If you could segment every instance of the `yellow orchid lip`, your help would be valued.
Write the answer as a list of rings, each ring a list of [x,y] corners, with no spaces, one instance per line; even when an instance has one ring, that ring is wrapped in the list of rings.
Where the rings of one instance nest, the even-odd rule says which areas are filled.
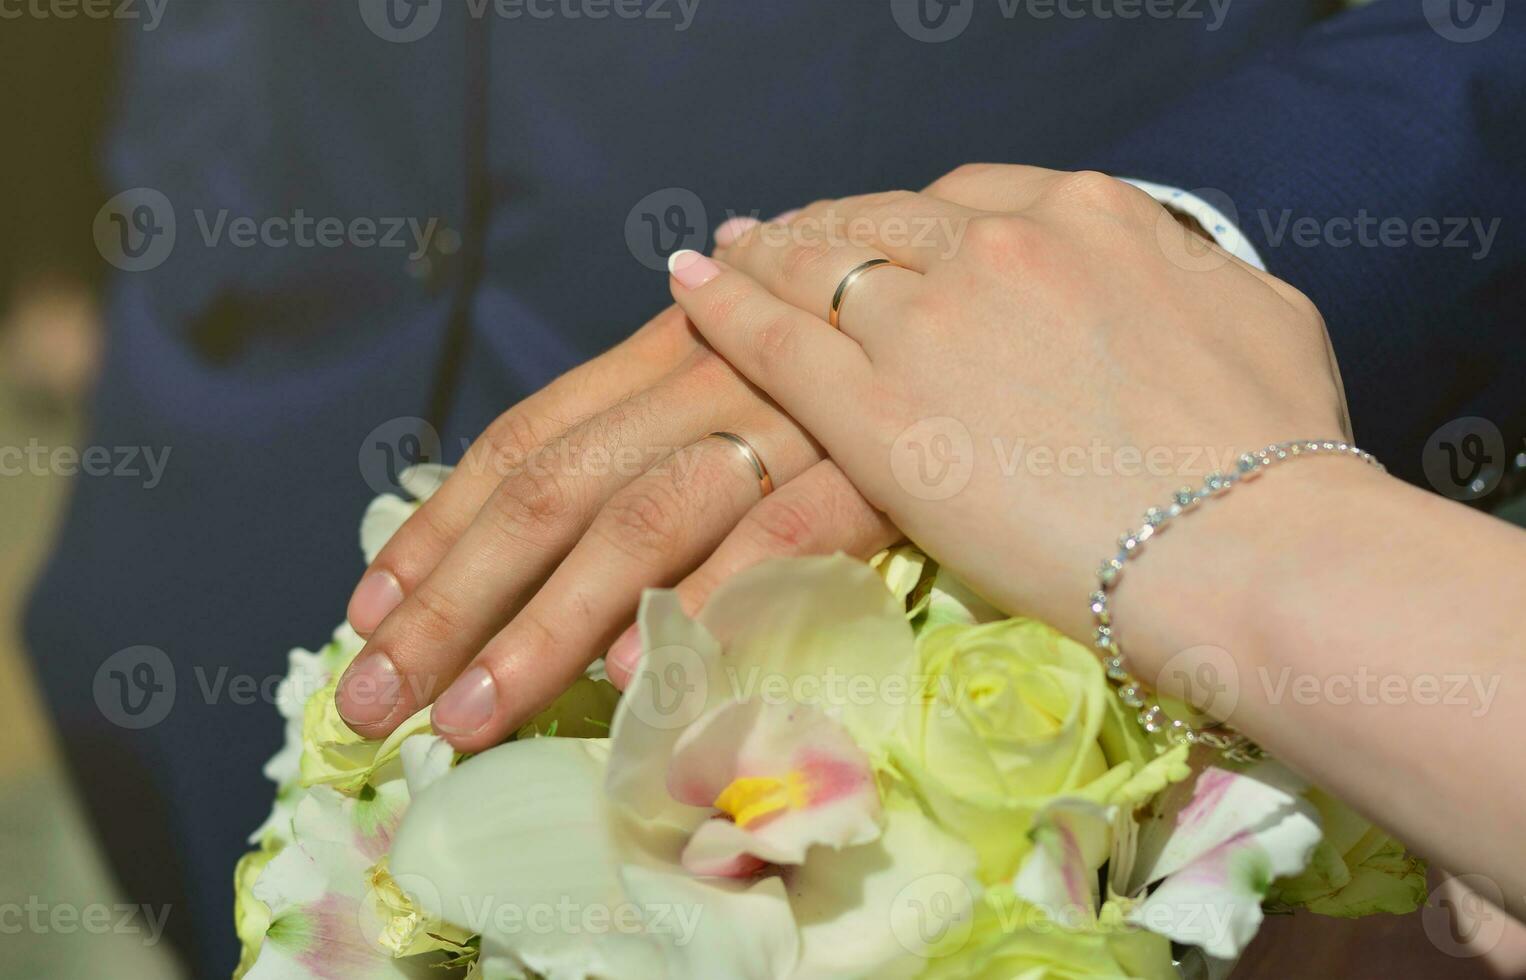
[[[810,802],[810,786],[805,774],[793,769],[783,778],[768,776],[738,777],[723,789],[713,803],[714,807],[731,817],[738,826],[746,828],[778,812],[805,808]]]

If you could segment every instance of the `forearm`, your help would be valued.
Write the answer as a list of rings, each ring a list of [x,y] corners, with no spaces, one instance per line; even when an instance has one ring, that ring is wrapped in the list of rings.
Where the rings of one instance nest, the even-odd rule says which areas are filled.
[[[1526,879],[1498,858],[1517,848],[1519,817],[1526,809],[1526,770],[1516,744],[1526,711],[1526,646],[1518,619],[1526,587],[1526,533],[1346,460],[1309,459],[1275,468],[1253,483],[1209,504],[1149,545],[1150,553],[1131,565],[1116,595],[1117,630],[1140,677],[1182,694],[1182,680],[1213,681],[1200,665],[1233,663],[1233,674],[1218,679],[1218,707],[1232,706],[1230,721],[1284,761],[1379,821],[1389,830],[1457,872],[1481,871],[1499,882],[1514,915],[1526,915]],[[1226,656],[1210,652],[1180,653],[1202,645],[1222,648]],[[1468,831],[1459,834],[1458,814],[1467,814]]]

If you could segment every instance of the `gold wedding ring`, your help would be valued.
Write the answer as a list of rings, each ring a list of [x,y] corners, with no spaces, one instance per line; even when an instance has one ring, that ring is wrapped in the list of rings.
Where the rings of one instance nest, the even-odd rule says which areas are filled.
[[[758,479],[762,495],[766,497],[774,489],[772,479],[765,465],[756,451],[744,438],[731,432],[719,431],[710,433],[710,437],[724,440],[732,444],[751,467]]]
[[[837,287],[831,302],[828,321],[833,328],[839,328],[839,322],[841,309],[849,289],[864,275],[878,267],[887,266],[904,267],[886,258],[876,258],[861,263],[846,274]]]

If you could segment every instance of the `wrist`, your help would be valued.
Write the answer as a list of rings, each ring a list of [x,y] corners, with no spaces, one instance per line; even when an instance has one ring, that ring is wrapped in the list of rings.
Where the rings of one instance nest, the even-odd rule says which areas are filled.
[[[1254,480],[1220,497],[1205,500],[1148,543],[1121,578],[1112,598],[1113,631],[1135,676],[1163,694],[1215,709],[1216,685],[1225,671],[1243,680],[1277,659],[1277,646],[1298,632],[1291,621],[1307,616],[1307,600],[1322,575],[1339,574],[1334,551],[1337,538],[1369,533],[1363,518],[1373,500],[1397,482],[1353,457],[1312,456],[1275,465]]]

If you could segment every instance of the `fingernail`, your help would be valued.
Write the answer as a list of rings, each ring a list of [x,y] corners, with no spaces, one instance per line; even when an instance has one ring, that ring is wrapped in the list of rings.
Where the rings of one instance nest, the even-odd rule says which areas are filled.
[[[792,209],[781,214],[771,219],[770,223],[779,224],[787,224],[793,220],[801,214],[802,209]]]
[[[365,655],[350,666],[343,676],[335,696],[336,706],[342,718],[352,725],[369,726],[384,722],[395,712],[402,700],[401,675],[388,656],[380,651]]]
[[[379,570],[368,573],[364,576],[353,594],[349,606],[349,622],[358,633],[368,634],[374,631],[381,623],[403,600],[403,591],[397,579],[388,572]]]
[[[761,224],[760,220],[750,217],[740,216],[729,219],[718,226],[715,232],[715,240],[718,247],[728,247],[749,230]]]
[[[639,662],[641,653],[638,626],[633,623],[614,643],[609,649],[606,655],[606,668],[613,667],[619,672],[628,677],[634,673]]]
[[[437,701],[432,712],[432,724],[438,730],[450,735],[464,736],[475,733],[490,722],[495,712],[497,700],[496,685],[492,675],[485,667],[476,666],[463,673]]]
[[[682,250],[671,254],[668,263],[670,274],[686,288],[695,289],[704,285],[720,274],[720,267],[707,257],[693,250]]]

